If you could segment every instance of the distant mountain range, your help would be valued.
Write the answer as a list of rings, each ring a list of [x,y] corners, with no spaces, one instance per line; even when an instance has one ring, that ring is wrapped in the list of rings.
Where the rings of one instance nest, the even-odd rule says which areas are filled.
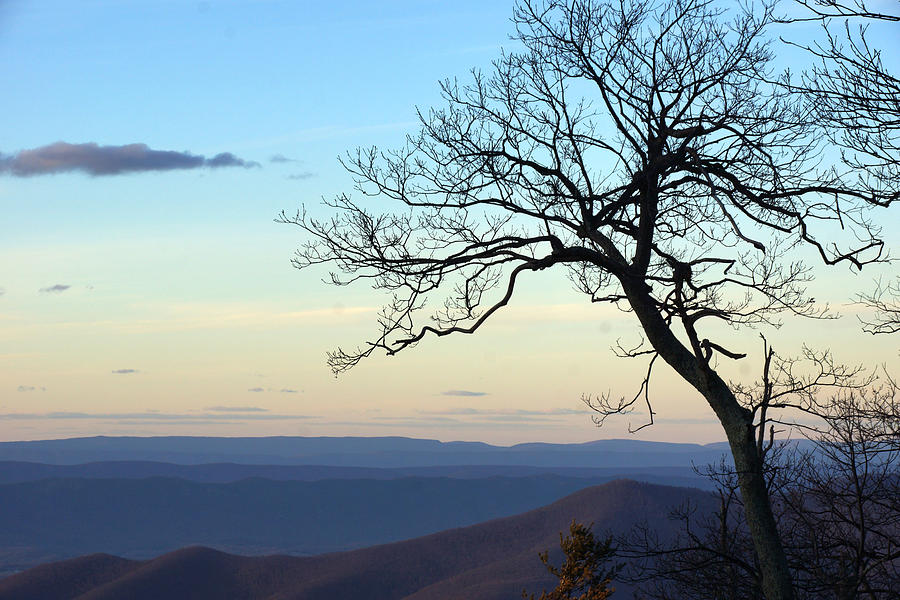
[[[446,442],[398,437],[365,438],[355,437],[277,437],[243,438],[187,437],[100,437],[0,443],[0,461],[21,461],[61,465],[113,461],[148,461],[184,464],[228,463],[270,465],[310,465],[377,468],[400,468],[469,465],[595,468],[682,467],[718,461],[728,450],[724,443],[703,445],[697,444],[652,442],[633,440],[602,440],[579,444],[528,443],[505,447],[478,442]]]
[[[133,561],[106,555],[93,555],[45,565],[0,580],[0,597],[22,600],[76,599],[81,600],[144,599],[193,600],[274,598],[304,600],[335,600],[364,598],[371,600],[507,600],[520,597],[523,588],[536,592],[553,586],[537,556],[538,552],[559,547],[559,535],[573,519],[594,524],[595,532],[626,531],[633,523],[646,522],[665,538],[674,526],[666,517],[673,507],[690,500],[702,512],[713,508],[715,498],[707,492],[621,480],[582,490],[542,508],[514,516],[405,541],[353,551],[305,558],[282,556],[254,557],[235,556],[200,547],[185,548],[148,561]],[[436,495],[422,498],[439,513],[444,507]],[[621,585],[616,597],[625,600],[632,594]],[[403,512],[409,507],[398,507],[387,514]],[[413,479],[408,485],[421,485]]]
[[[532,510],[584,488],[622,478],[675,486],[710,487],[710,481],[696,475],[690,467],[720,461],[728,449],[723,444],[697,445],[610,439],[581,444],[522,444],[506,447],[474,442],[448,442],[397,437],[375,438],[282,437],[254,438],[160,437],[92,437],[55,440],[0,443],[0,577],[50,561],[99,552],[128,559],[144,559],[187,546],[200,545],[231,553],[308,555],[351,550],[408,539]],[[136,564],[118,559],[96,559],[113,570]]]

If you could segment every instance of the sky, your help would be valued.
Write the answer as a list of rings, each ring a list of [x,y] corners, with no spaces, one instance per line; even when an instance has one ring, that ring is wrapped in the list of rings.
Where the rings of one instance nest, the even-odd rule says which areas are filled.
[[[629,426],[643,424],[646,414],[622,416],[597,429],[580,398],[584,395],[634,395],[645,364],[613,356],[610,346],[640,340],[635,319],[611,306],[595,306],[571,290],[563,272],[547,272],[530,279],[512,304],[475,335],[432,339],[394,357],[375,356],[337,379],[324,363],[327,350],[359,343],[375,332],[375,314],[386,297],[366,287],[336,288],[321,283],[326,272],[293,270],[289,258],[303,240],[298,229],[273,221],[282,210],[292,213],[302,205],[325,215],[319,201],[352,188],[337,158],[358,146],[394,147],[416,128],[416,107],[439,105],[438,80],[466,76],[472,67],[487,68],[503,47],[512,48],[511,2],[412,0],[310,2],[137,0],[0,0],[0,112],[0,153],[5,161],[0,178],[0,441],[98,435],[395,435],[506,444],[527,441],[575,442],[629,436]],[[780,353],[798,354],[803,345],[833,349],[839,360],[897,367],[897,339],[862,335],[852,292],[871,288],[874,277],[892,275],[890,266],[855,275],[843,269],[821,270],[812,289],[818,300],[834,305],[845,317],[826,325],[788,320],[782,330],[765,332]],[[658,424],[635,435],[640,439],[709,442],[724,438],[710,411],[693,391],[663,367],[652,384]],[[723,368],[734,379],[749,380],[759,371],[762,347],[756,331],[737,336],[748,359]]]

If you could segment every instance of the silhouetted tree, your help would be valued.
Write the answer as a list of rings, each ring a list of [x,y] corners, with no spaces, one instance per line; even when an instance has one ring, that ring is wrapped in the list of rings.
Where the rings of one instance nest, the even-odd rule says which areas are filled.
[[[872,10],[863,0],[797,0],[808,12],[795,20],[820,22],[823,35],[821,40],[812,44],[800,45],[815,58],[815,64],[803,73],[802,80],[794,89],[807,97],[810,108],[822,124],[824,133],[841,151],[842,162],[878,194],[897,196],[900,186],[900,74],[891,71],[884,63],[882,56],[885,49],[873,42],[868,30],[870,24],[894,24],[893,41],[900,33],[900,3],[883,5],[886,11]],[[858,296],[861,303],[874,309],[874,316],[863,319],[864,330],[873,334],[900,333],[900,279],[893,282],[879,282],[874,291]]]
[[[797,20],[821,22],[823,39],[803,46],[815,59],[813,66],[804,72],[800,86],[795,89],[807,96],[810,108],[823,125],[823,131],[841,151],[841,158],[845,165],[856,174],[862,174],[875,193],[896,197],[900,188],[900,78],[886,67],[882,59],[882,49],[866,34],[870,23],[894,23],[900,28],[900,3],[887,12],[871,10],[863,0],[797,0],[808,11]]]
[[[869,317],[861,318],[864,331],[877,335],[900,333],[900,277],[894,281],[887,283],[879,280],[874,291],[867,294],[861,294],[858,298],[859,302],[873,310],[873,314]]]
[[[789,375],[779,382],[766,378],[759,391],[775,389],[773,403],[795,394],[788,402],[816,421],[798,424],[812,446],[789,443],[767,445],[765,455],[767,485],[798,598],[813,600],[887,600],[900,597],[900,412],[896,383],[889,379],[881,385],[867,376],[825,398]],[[619,543],[633,568],[627,577],[643,584],[643,596],[657,600],[691,597],[700,600],[763,600],[760,564],[751,551],[734,468],[724,462],[704,473],[716,481],[719,507],[712,515],[699,514],[690,506],[680,507],[671,516],[682,523],[682,532],[674,542],[658,539],[654,532],[640,526]],[[797,362],[776,360],[775,372],[790,373]],[[824,371],[832,369],[823,354],[812,361]]]
[[[652,424],[655,413],[648,392],[652,369],[660,357],[704,397],[724,428],[736,467],[743,505],[768,600],[792,598],[791,576],[770,506],[757,439],[760,414],[746,408],[717,370],[718,361],[743,357],[712,323],[725,323],[737,329],[778,322],[783,313],[818,317],[823,312],[804,291],[810,271],[787,254],[797,245],[808,246],[827,264],[846,263],[858,268],[881,257],[882,241],[864,212],[867,206],[889,204],[897,195],[823,163],[824,137],[802,98],[771,73],[773,52],[765,35],[775,18],[769,2],[723,6],[708,0],[522,0],[513,16],[524,51],[502,54],[489,74],[475,72],[467,85],[451,79],[441,84],[446,107],[420,112],[421,130],[397,150],[361,149],[344,160],[362,195],[395,202],[398,210],[379,212],[345,194],[327,202],[335,216],[321,221],[304,212],[280,220],[300,226],[310,237],[293,260],[297,268],[333,264],[332,283],[340,285],[363,281],[392,294],[379,318],[380,332],[362,347],[330,353],[327,361],[338,374],[379,350],[392,355],[431,336],[475,332],[513,297],[518,281],[532,272],[560,267],[593,302],[612,302],[634,313],[647,339],[637,348],[619,348],[622,355],[648,358],[647,376],[635,398],[587,397],[586,401],[603,416],[624,412],[645,400]]]
[[[573,521],[569,530],[569,535],[565,537],[560,532],[560,545],[565,557],[564,563],[559,567],[554,567],[549,560],[549,553],[545,551],[539,555],[540,559],[551,574],[559,580],[557,587],[551,592],[543,591],[537,600],[605,600],[611,597],[615,589],[610,586],[613,578],[618,570],[616,566],[610,567],[606,566],[615,553],[611,537],[601,541],[595,539],[590,527]],[[523,591],[522,597],[526,600],[535,600],[535,596]]]

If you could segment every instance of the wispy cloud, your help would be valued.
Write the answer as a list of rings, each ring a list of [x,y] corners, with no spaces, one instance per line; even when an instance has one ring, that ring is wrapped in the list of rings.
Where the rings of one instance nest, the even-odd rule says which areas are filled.
[[[112,374],[117,374],[121,375],[130,374],[134,374],[140,372],[136,369],[130,368],[122,368],[120,369],[116,369],[111,371]]]
[[[293,158],[287,157],[281,154],[275,154],[270,157],[269,161],[276,164],[283,163],[297,163],[301,161]]]
[[[479,397],[488,395],[487,392],[474,391],[466,390],[448,390],[441,392],[441,395],[446,396],[473,397]]]
[[[0,155],[0,173],[20,177],[27,177],[81,171],[93,176],[108,176],[129,173],[163,171],[186,169],[235,167],[247,168],[258,167],[259,163],[242,159],[228,152],[220,153],[208,158],[185,151],[155,150],[141,143],[101,146],[95,143],[73,144],[61,141],[46,146],[23,150],[11,155]]]
[[[1,287],[0,288],[0,296],[3,296],[5,293],[5,289]]]
[[[61,420],[137,421],[144,422],[213,422],[217,421],[306,420],[314,417],[307,415],[277,414],[263,413],[247,413],[235,414],[211,412],[189,413],[132,412],[128,413],[97,413],[60,411],[43,413],[8,413],[0,414],[0,420],[42,420],[46,419]]]
[[[367,415],[365,420],[328,421],[328,427],[344,426],[384,428],[392,428],[399,431],[428,427],[434,427],[448,430],[457,428],[461,430],[482,429],[489,431],[499,428],[516,428],[527,424],[548,427],[566,427],[577,419],[585,419],[590,412],[585,408],[513,409],[493,408],[452,407],[447,409],[419,410],[412,414],[399,414],[389,415],[377,414]]]
[[[213,406],[205,408],[207,411],[229,413],[256,413],[269,412],[268,409],[254,406],[239,406],[235,407],[225,406]]]
[[[540,410],[518,409],[501,409],[462,407],[431,410],[418,410],[418,414],[427,419],[451,420],[460,423],[488,422],[497,423],[544,422],[564,417],[578,415],[585,415],[590,412],[585,409],[557,408]]]
[[[657,413],[655,419],[656,423],[665,424],[692,425],[698,425],[719,424],[718,420],[714,415],[687,417],[668,417],[661,413]],[[636,418],[648,418],[646,412],[640,411],[636,411],[632,413],[628,413],[629,416]]]
[[[72,287],[71,285],[61,284],[56,284],[51,286],[38,289],[40,293],[61,293],[68,290]]]
[[[517,321],[522,320],[530,322],[563,321],[572,322],[591,321],[630,320],[629,316],[612,304],[604,303],[592,303],[588,301],[581,303],[543,304],[508,306],[504,313],[504,318]]]
[[[46,391],[46,388],[38,386],[26,385],[20,385],[16,388],[18,392],[27,392]]]
[[[92,334],[102,330],[131,333],[163,332],[211,329],[228,329],[289,327],[305,324],[319,325],[363,319],[378,312],[376,307],[338,307],[293,311],[283,311],[269,305],[240,305],[207,304],[203,303],[180,305],[167,303],[139,305],[141,309],[153,318],[138,318],[74,321],[24,324],[16,329],[20,333],[47,330],[57,332],[63,329],[84,331]],[[8,317],[0,313],[0,320]],[[7,329],[4,333],[12,331]]]
[[[247,390],[247,391],[257,393],[264,392],[265,390],[264,388],[260,387],[255,387]]]
[[[288,179],[293,180],[305,180],[313,178],[317,176],[317,173],[310,171],[305,171],[293,174],[287,176]]]
[[[527,419],[520,418],[469,420],[435,416],[430,417],[420,416],[415,418],[409,417],[379,418],[363,421],[328,421],[327,426],[332,427],[350,427],[361,428],[368,427],[398,431],[407,431],[424,427],[452,430],[468,431],[479,429],[488,432],[495,432],[500,428],[509,428],[516,429],[525,424],[537,424],[557,427],[564,426],[568,427],[567,422],[558,419],[554,420],[539,420],[535,418]]]
[[[299,393],[298,390],[286,388],[284,388],[280,390],[280,393],[290,393],[292,394]]]

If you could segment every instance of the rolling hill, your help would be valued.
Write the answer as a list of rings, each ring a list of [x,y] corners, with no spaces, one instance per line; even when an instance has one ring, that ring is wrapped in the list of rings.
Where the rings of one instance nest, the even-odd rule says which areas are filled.
[[[495,477],[472,479],[410,477],[386,480],[332,479],[308,482],[247,479],[230,483],[202,483],[173,478],[117,479],[52,479],[0,485],[0,574],[12,572],[44,562],[99,552],[133,558],[147,558],[190,545],[202,545],[240,554],[282,553],[308,555],[353,549],[410,538],[524,512],[549,503],[581,489],[609,480],[542,475],[526,477]]]
[[[543,586],[551,586],[536,553],[559,546],[559,535],[573,519],[593,524],[596,532],[627,530],[631,525],[645,520],[665,536],[672,524],[665,518],[672,507],[689,500],[705,511],[713,507],[712,495],[696,489],[671,487],[620,480],[578,491],[547,506],[513,516],[391,544],[312,557],[240,557],[201,547],[184,548],[147,561],[129,561],[106,555],[94,555],[40,566],[0,580],[0,598],[23,600],[75,598],[79,600],[144,599],[197,600],[227,598],[239,599],[332,600],[365,598],[369,600],[506,600],[519,597],[524,587],[537,592]],[[629,598],[624,588],[616,597]]]

